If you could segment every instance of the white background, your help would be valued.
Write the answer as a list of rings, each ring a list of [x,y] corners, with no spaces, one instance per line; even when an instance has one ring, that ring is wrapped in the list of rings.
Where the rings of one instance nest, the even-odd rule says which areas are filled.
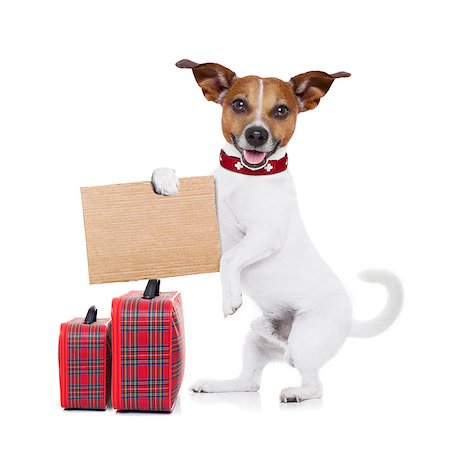
[[[1,400],[3,439],[10,439],[5,448],[43,447],[50,448],[220,448],[395,448],[416,445],[435,449],[448,448],[450,282],[449,146],[448,27],[445,1],[271,1],[207,2],[25,1],[15,0],[0,3],[0,116],[2,231]],[[57,343],[60,323],[82,314],[95,302],[101,316],[110,316],[110,299],[131,289],[144,287],[145,282],[89,286],[79,186],[149,180],[154,167],[173,166],[180,176],[206,175],[214,169],[223,140],[220,128],[220,106],[205,101],[189,70],[179,71],[173,63],[182,58],[220,63],[243,75],[276,76],[285,80],[306,70],[349,71],[353,77],[336,81],[317,109],[301,115],[289,149],[290,169],[295,178],[303,219],[319,251],[342,279],[354,299],[356,317],[370,318],[383,306],[384,290],[357,282],[354,275],[362,268],[377,266],[392,268],[404,281],[406,297],[402,316],[388,332],[371,340],[348,340],[339,355],[323,369],[324,399],[280,406],[277,395],[282,388],[299,383],[296,371],[284,364],[268,366],[259,394],[194,395],[188,392],[188,385],[198,377],[235,375],[239,371],[241,344],[251,319],[259,313],[249,298],[234,317],[222,319],[219,276],[212,274],[163,280],[163,288],[183,292],[187,339],[186,373],[179,403],[173,415],[119,414],[113,412],[63,412],[59,406]]]

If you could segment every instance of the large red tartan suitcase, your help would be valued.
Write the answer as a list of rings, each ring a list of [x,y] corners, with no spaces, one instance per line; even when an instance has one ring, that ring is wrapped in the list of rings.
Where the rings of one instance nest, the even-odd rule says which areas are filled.
[[[183,379],[185,350],[184,341],[184,329],[181,296],[179,292],[169,292],[159,293],[159,280],[150,280],[145,291],[133,291],[112,300],[112,346],[113,356],[112,379],[112,399],[113,407],[118,410],[162,411],[168,412],[172,410]]]
[[[110,396],[111,368],[111,319],[97,319],[97,310],[94,306],[89,309],[85,319],[77,318],[61,324],[58,351],[59,363],[61,406],[65,408],[86,409],[106,409]]]

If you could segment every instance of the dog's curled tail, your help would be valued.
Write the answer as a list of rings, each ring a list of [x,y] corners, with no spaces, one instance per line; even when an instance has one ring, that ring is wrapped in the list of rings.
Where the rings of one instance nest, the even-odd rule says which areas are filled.
[[[401,310],[403,302],[403,288],[399,279],[392,273],[386,270],[372,269],[360,273],[359,278],[367,282],[382,284],[386,289],[388,296],[386,304],[381,312],[377,316],[370,320],[359,320],[353,319],[352,326],[349,336],[353,337],[366,338],[375,336],[385,331],[397,318]]]

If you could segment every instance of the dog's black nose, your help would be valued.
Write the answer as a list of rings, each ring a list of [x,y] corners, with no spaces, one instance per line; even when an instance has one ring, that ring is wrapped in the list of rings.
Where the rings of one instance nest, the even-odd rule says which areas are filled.
[[[253,126],[248,128],[245,132],[245,137],[247,141],[251,146],[256,147],[262,146],[263,144],[267,142],[269,136],[268,132],[265,128],[258,126]]]

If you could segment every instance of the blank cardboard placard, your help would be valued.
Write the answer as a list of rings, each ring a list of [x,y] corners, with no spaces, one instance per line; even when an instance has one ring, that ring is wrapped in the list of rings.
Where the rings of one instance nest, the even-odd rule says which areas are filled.
[[[91,284],[167,277],[218,271],[221,252],[216,211],[214,181],[213,176],[180,179],[180,194],[176,196],[162,196],[155,193],[151,182],[143,182],[81,188],[90,281]]]

